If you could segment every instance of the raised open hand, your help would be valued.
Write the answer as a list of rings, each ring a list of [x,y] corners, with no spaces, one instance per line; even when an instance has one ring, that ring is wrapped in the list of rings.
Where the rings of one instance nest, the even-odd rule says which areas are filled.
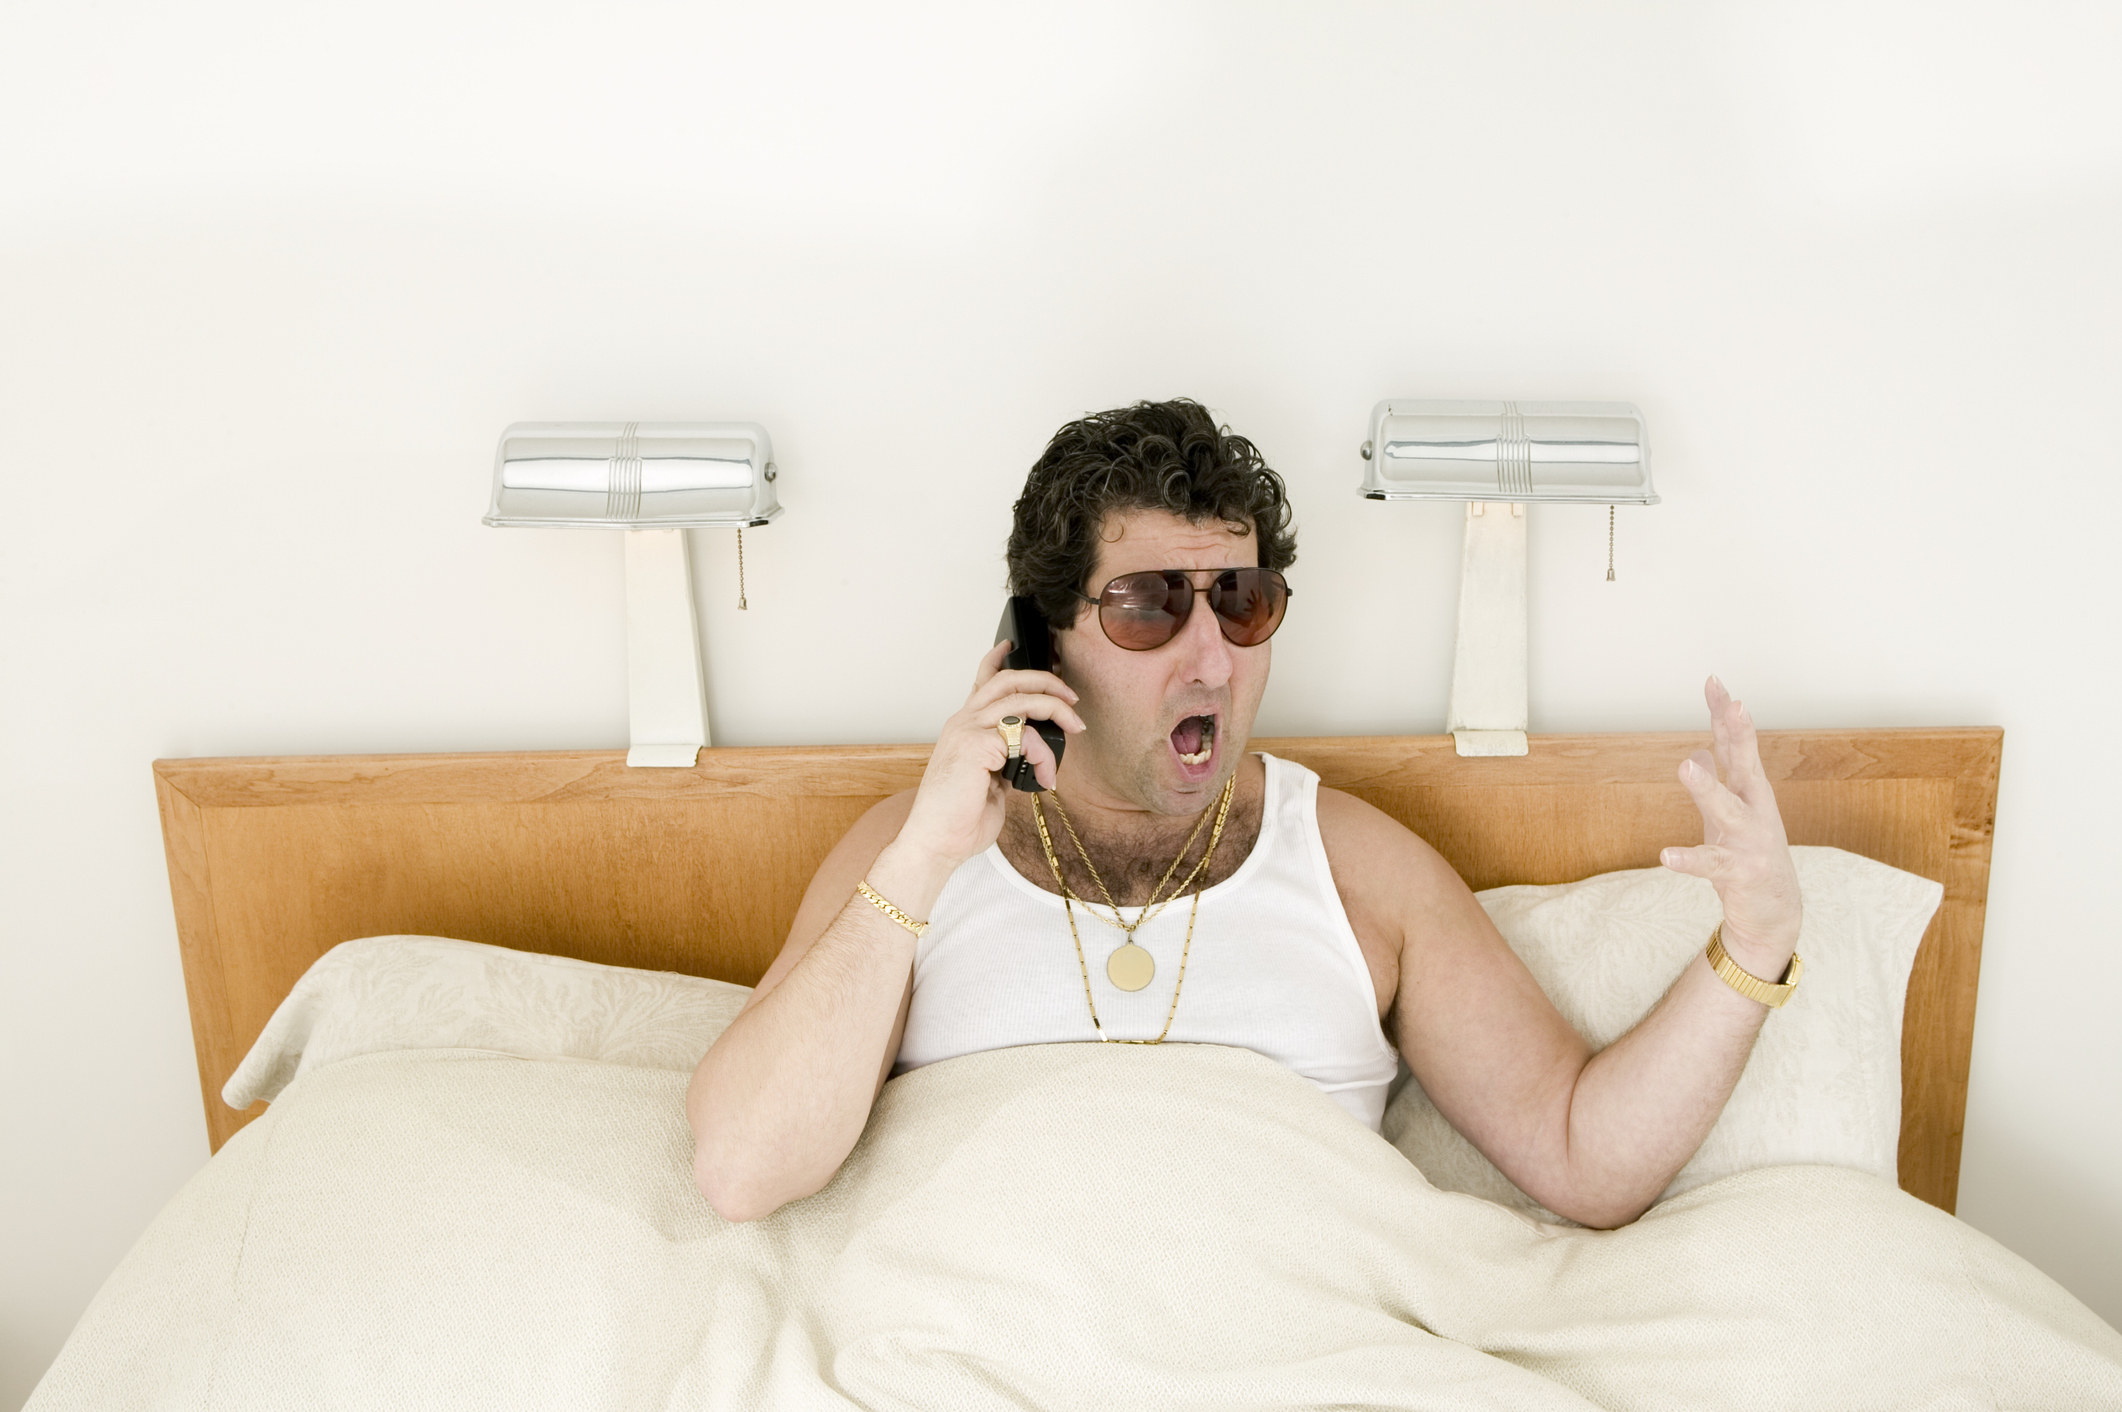
[[[1711,881],[1724,908],[1723,942],[1735,961],[1750,973],[1773,981],[1781,975],[1794,951],[1802,917],[1800,889],[1777,804],[1761,763],[1755,725],[1745,709],[1713,675],[1704,688],[1713,730],[1713,752],[1697,752],[1679,766],[1679,778],[1693,798],[1703,820],[1704,842],[1696,847],[1665,847],[1660,862],[1676,871]]]

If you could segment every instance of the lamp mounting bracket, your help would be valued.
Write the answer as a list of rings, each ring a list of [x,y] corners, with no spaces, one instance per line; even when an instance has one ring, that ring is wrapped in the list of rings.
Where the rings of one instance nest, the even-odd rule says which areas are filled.
[[[1470,501],[1466,511],[1453,676],[1447,723],[1460,756],[1521,756],[1528,753],[1527,624],[1527,522],[1523,503]]]

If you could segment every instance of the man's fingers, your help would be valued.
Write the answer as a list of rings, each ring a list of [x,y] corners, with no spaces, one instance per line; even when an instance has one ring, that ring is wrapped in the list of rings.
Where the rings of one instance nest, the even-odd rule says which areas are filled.
[[[1705,698],[1711,710],[1714,760],[1719,775],[1730,790],[1754,808],[1774,808],[1774,800],[1759,753],[1758,731],[1743,702],[1733,699],[1720,679],[1712,675],[1705,684]]]
[[[1712,674],[1705,682],[1705,699],[1710,715],[1715,766],[1719,774],[1728,777],[1731,770],[1729,709],[1731,705],[1730,695],[1719,679]]]
[[[1066,731],[1080,733],[1086,729],[1085,723],[1069,704],[1050,695],[1039,693],[1019,693],[1003,697],[974,713],[974,726],[994,733],[999,740],[1000,734],[996,728],[1003,716],[1014,715],[1056,722]],[[1027,743],[1035,736],[1036,732],[1027,729],[1024,739]]]
[[[999,727],[1002,716],[1015,715],[1027,719],[1018,739],[1023,755],[1034,763],[1036,774],[1042,761],[1045,769],[1040,777],[1050,784],[1058,765],[1050,748],[1031,721],[1053,721],[1065,731],[1081,732],[1086,726],[1071,708],[1049,696],[1031,694],[1007,696],[976,713],[968,713],[960,722],[969,732],[970,749],[981,768],[990,773],[1001,770],[1007,762],[1007,743]]]
[[[995,644],[981,659],[977,666],[973,683],[973,690],[977,690],[999,671],[1003,662],[1014,644],[1006,639]]]
[[[1072,704],[1078,700],[1078,694],[1063,680],[1052,672],[1012,669],[992,672],[971,694],[967,702],[968,709],[980,712],[988,711],[996,701],[1009,694],[1039,694],[1054,697]]]
[[[1725,777],[1731,789],[1755,808],[1774,807],[1773,794],[1760,756],[1758,732],[1743,702],[1733,702],[1731,713],[1730,766]]]
[[[1678,767],[1679,778],[1692,797],[1704,819],[1707,830],[1713,832],[1737,830],[1746,824],[1748,816],[1746,804],[1717,780],[1707,753],[1698,751]]]
[[[1027,730],[1022,741],[1025,757],[1031,761],[1035,778],[1042,788],[1050,790],[1056,787],[1058,772],[1058,763],[1046,741],[1034,730]]]
[[[1661,864],[1668,869],[1688,875],[1713,880],[1723,871],[1729,860],[1728,851],[1712,843],[1691,847],[1668,847],[1661,851]]]
[[[1008,714],[1028,718],[1018,740],[1024,757],[1031,762],[1034,774],[1044,788],[1054,788],[1059,764],[1052,750],[1031,721],[1053,721],[1067,731],[1080,732],[1086,727],[1067,705],[1046,695],[1022,694],[996,701],[967,722],[973,733],[974,748],[981,763],[989,773],[1000,771],[1007,762],[1007,744],[999,728],[1000,719]]]

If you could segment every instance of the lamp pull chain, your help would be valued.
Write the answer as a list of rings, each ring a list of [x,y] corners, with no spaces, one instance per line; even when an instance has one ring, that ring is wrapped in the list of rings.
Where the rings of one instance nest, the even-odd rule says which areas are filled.
[[[745,591],[744,561],[742,533],[741,525],[737,530],[737,549],[739,576],[739,602],[738,606],[740,610],[748,610],[748,604]],[[1608,578],[1612,578],[1610,569]]]
[[[1615,582],[1614,549],[1615,506],[1609,505],[1609,559],[1606,576],[1606,582]]]

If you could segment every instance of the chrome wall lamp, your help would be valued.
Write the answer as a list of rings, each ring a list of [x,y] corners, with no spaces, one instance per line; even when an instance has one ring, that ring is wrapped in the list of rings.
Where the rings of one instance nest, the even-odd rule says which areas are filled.
[[[1527,754],[1527,507],[1534,503],[1658,504],[1651,479],[1644,417],[1635,405],[1617,402],[1536,402],[1387,399],[1372,409],[1361,492],[1367,499],[1466,502],[1466,513],[1452,685],[1447,723],[1459,756]]]
[[[780,514],[770,440],[764,428],[748,422],[570,423],[519,422],[504,429],[497,451],[487,526],[626,530],[630,766],[690,767],[710,738],[686,529],[734,526],[739,535],[741,585],[741,530],[766,524]]]

